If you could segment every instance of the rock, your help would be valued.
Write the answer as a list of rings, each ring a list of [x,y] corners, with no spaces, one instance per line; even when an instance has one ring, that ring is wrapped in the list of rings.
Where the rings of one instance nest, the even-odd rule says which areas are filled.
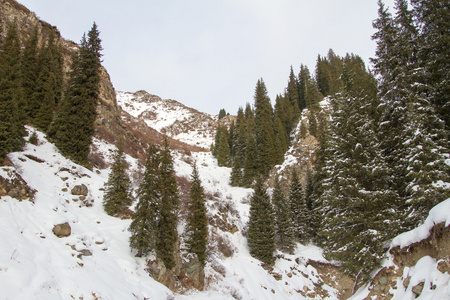
[[[386,284],[388,280],[387,281],[387,277],[381,277],[379,280],[380,284],[385,285]]]
[[[74,195],[87,196],[88,194],[88,188],[83,184],[79,185],[77,185],[71,190],[71,194]]]
[[[79,258],[81,258],[83,256],[91,256],[93,255],[91,251],[87,249],[82,249],[84,250],[77,251],[80,253],[76,256]]]
[[[58,238],[67,237],[71,235],[71,228],[69,224],[69,223],[66,222],[66,223],[55,225],[53,229],[53,232]]]
[[[421,282],[412,288],[412,292],[417,296],[415,297],[419,297],[423,290],[424,286],[424,282]]]
[[[403,281],[403,285],[406,289],[408,287],[411,279],[410,275],[409,277],[408,277]]]

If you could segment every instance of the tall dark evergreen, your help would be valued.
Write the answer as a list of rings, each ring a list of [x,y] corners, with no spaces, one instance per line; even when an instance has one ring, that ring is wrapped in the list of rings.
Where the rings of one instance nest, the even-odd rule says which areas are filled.
[[[294,231],[294,235],[297,240],[304,242],[308,240],[307,231],[307,227],[308,219],[305,202],[303,189],[296,170],[293,168],[291,175],[291,180],[289,188],[289,199],[290,211],[293,224]]]
[[[163,147],[161,151],[160,158],[159,175],[160,173],[160,201],[159,205],[160,211],[159,217],[158,232],[159,235],[156,246],[157,252],[156,250],[157,255],[164,263],[167,268],[170,269],[175,265],[175,255],[178,238],[177,226],[178,222],[178,218],[177,216],[179,204],[178,186],[176,181],[172,158],[167,138],[165,138]]]
[[[16,26],[12,25],[8,30],[0,54],[0,160],[4,158],[9,152],[20,150],[24,144],[23,138],[26,134],[25,127],[25,105],[21,83],[21,49]]]
[[[37,80],[38,82],[38,89],[36,95],[36,99],[39,104],[32,120],[35,126],[44,131],[47,131],[53,119],[56,108],[62,97],[63,75],[63,60],[60,47],[57,43],[57,39],[52,32],[48,38],[46,45],[42,46],[38,54],[39,71]]]
[[[291,105],[293,122],[297,120],[301,113],[299,102],[298,85],[298,81],[294,73],[292,66],[291,66],[288,84],[287,91],[287,97]]]
[[[276,163],[276,155],[274,146],[275,144],[275,135],[273,129],[273,109],[268,96],[266,86],[261,78],[257,83],[255,90],[255,129],[256,151],[256,165],[259,173],[263,175],[267,175],[270,169]]]
[[[33,120],[35,115],[38,110],[40,105],[39,100],[37,96],[39,86],[38,80],[40,65],[39,67],[38,54],[38,37],[37,28],[35,28],[32,34],[25,44],[22,56],[22,83],[23,95],[27,103],[26,109],[27,117]]]
[[[136,255],[140,257],[152,251],[156,251],[156,245],[159,238],[160,203],[161,195],[160,166],[160,153],[158,148],[151,143],[147,151],[147,156],[143,178],[138,190],[137,195],[138,202],[129,229],[131,233],[130,240],[130,247],[138,251]]]
[[[248,225],[248,243],[251,255],[265,263],[270,264],[274,261],[273,254],[275,247],[275,229],[273,208],[270,199],[270,197],[264,187],[261,177],[258,177],[255,185],[253,194],[250,201],[250,213]]]
[[[101,41],[96,23],[94,23],[86,39],[86,35],[83,36],[78,53],[73,59],[70,75],[64,97],[61,103],[57,117],[49,133],[50,137],[54,140],[56,145],[63,154],[69,157],[78,163],[88,165],[88,156],[94,130],[94,123],[96,116],[96,109],[98,101],[101,61]]]
[[[289,204],[289,200],[284,193],[282,189],[281,184],[278,177],[275,179],[275,183],[272,196],[272,201],[274,210],[275,218],[275,227],[276,245],[280,250],[285,252],[292,253],[295,245],[294,240],[294,230],[291,212],[291,208]]]
[[[130,179],[127,173],[127,167],[128,167],[123,150],[123,145],[119,143],[115,154],[114,159],[108,179],[108,180],[105,184],[105,191],[103,203],[105,211],[110,215],[113,216],[123,211],[133,203],[133,199]]]
[[[377,134],[378,124],[375,112],[379,105],[376,90],[368,88],[369,84],[375,85],[373,78],[366,70],[364,65],[359,57],[348,55],[345,60],[343,77],[345,90],[331,98],[332,110],[330,125],[330,134],[324,159],[326,173],[322,180],[321,209],[323,224],[319,235],[325,250],[326,257],[341,261],[345,272],[354,276],[367,277],[373,269],[377,267],[386,250],[385,245],[399,230],[398,222],[396,193],[390,186],[392,179],[390,170],[384,159]]]
[[[190,200],[188,208],[187,224],[186,228],[187,234],[187,244],[190,252],[196,254],[200,262],[204,265],[206,258],[206,250],[208,234],[208,228],[206,212],[204,189],[203,190],[196,165],[194,165],[191,177]]]
[[[450,59],[448,54],[448,50],[450,46],[449,35],[450,37],[450,11],[448,8],[448,2],[444,1],[411,0],[413,11],[420,32],[417,43],[417,56],[421,71],[418,80],[421,84],[422,89],[421,93],[426,95],[440,118],[445,122],[446,130],[450,130],[450,103],[449,99],[450,91],[450,75],[448,71],[450,68]]]

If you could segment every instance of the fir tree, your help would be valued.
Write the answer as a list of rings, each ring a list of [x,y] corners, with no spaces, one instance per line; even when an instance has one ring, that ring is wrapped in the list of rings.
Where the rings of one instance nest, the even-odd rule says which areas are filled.
[[[294,123],[299,116],[300,116],[301,112],[299,103],[298,86],[298,81],[294,74],[292,66],[291,66],[288,84],[287,91],[287,97],[291,105],[292,109],[292,120]]]
[[[52,32],[48,38],[46,45],[42,46],[38,54],[39,65],[38,88],[36,95],[37,102],[39,103],[39,106],[34,114],[34,118],[33,121],[36,126],[44,131],[47,131],[53,119],[53,116],[58,103],[59,103],[62,95],[63,73],[63,60],[60,47],[56,44],[56,39]]]
[[[263,186],[262,178],[259,176],[254,187],[254,192],[251,198],[250,205],[250,215],[248,225],[248,243],[251,255],[265,263],[270,264],[273,262],[273,253],[275,249],[275,243],[274,222],[273,209],[271,204],[269,195]]]
[[[108,180],[105,184],[105,191],[103,203],[105,211],[110,215],[113,216],[123,211],[132,204],[133,200],[131,189],[131,182],[127,173],[127,164],[123,150],[122,143],[118,143],[114,159],[108,179]]]
[[[233,186],[242,186],[243,178],[243,174],[242,167],[240,161],[240,159],[236,156],[235,156],[233,161],[233,165],[230,177],[230,185]]]
[[[145,171],[143,175],[143,179],[139,187],[137,194],[138,201],[132,222],[129,229],[131,233],[130,240],[130,247],[138,251],[137,256],[141,257],[151,251],[156,251],[156,244],[159,238],[159,228],[158,223],[160,219],[160,208],[161,188],[162,190],[160,179],[160,156],[159,149],[151,143],[147,151],[147,159],[145,165]]]
[[[178,219],[177,215],[179,204],[178,188],[175,177],[172,158],[169,147],[168,141],[166,136],[160,156],[160,188],[161,196],[159,206],[160,209],[158,229],[158,234],[159,234],[156,247],[157,256],[164,262],[166,268],[171,269],[175,264],[174,256],[176,251],[176,246],[178,238],[177,227]]]
[[[280,182],[278,177],[276,177],[272,197],[272,201],[274,209],[275,215],[276,240],[276,244],[279,249],[288,253],[292,253],[294,246],[294,231],[291,212],[291,208],[289,204],[289,201],[285,194],[283,193]]]
[[[204,265],[206,257],[206,249],[208,233],[208,229],[206,211],[204,191],[201,183],[196,165],[194,165],[191,177],[190,202],[188,207],[187,228],[187,233],[188,237],[186,242],[189,248],[189,251],[196,254],[202,265]]]
[[[294,236],[300,241],[306,241],[307,239],[306,231],[307,217],[306,207],[305,202],[304,195],[301,184],[299,180],[297,171],[294,168],[292,171],[290,187],[289,188],[289,199],[290,211],[294,229]]]
[[[37,97],[38,87],[38,78],[40,66],[38,60],[38,49],[37,45],[38,41],[37,28],[35,28],[31,36],[25,44],[22,56],[22,86],[24,98],[26,99],[27,103],[26,109],[27,117],[33,120],[35,115],[38,110],[40,105],[39,100]]]
[[[101,62],[101,42],[97,26],[94,22],[92,29],[88,33],[88,40],[83,36],[78,54],[73,59],[68,86],[64,94],[64,98],[62,102],[56,119],[53,126],[49,132],[49,136],[54,139],[56,145],[63,154],[69,157],[78,163],[88,165],[88,156],[94,130],[94,123],[96,116],[96,109],[98,100]]]
[[[323,216],[323,226],[319,234],[325,250],[326,257],[342,261],[345,272],[354,276],[367,277],[373,269],[377,267],[385,251],[386,242],[398,232],[398,217],[394,212],[397,207],[396,194],[390,185],[392,178],[389,168],[384,159],[376,132],[378,124],[375,111],[379,106],[378,99],[371,88],[361,88],[373,81],[370,75],[362,76],[368,73],[358,57],[347,56],[343,76],[345,90],[331,98],[332,110],[330,129],[330,135],[324,157],[324,169],[326,173],[321,182],[321,212]]]
[[[229,140],[229,135],[228,131],[225,127],[219,126],[220,130],[218,130],[217,134],[219,135],[218,142],[218,144],[216,144],[215,151],[219,167],[220,166],[229,166],[231,157],[230,151]]]
[[[259,173],[263,175],[267,175],[270,169],[275,163],[276,158],[274,146],[275,142],[275,137],[273,129],[273,110],[268,96],[266,86],[261,78],[257,83],[255,90],[255,130],[256,152],[256,165]]]
[[[14,25],[9,28],[0,53],[0,143],[0,159],[2,159],[10,152],[20,150],[24,144],[23,138],[26,133],[24,125],[25,123],[25,104],[21,84],[21,51],[16,26]]]

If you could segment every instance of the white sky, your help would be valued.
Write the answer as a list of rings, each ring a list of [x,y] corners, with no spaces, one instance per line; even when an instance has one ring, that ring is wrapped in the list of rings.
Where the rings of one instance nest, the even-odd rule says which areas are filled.
[[[141,89],[166,99],[173,99],[204,112],[215,114],[222,108],[233,114],[248,102],[253,103],[254,90],[258,79],[263,78],[273,103],[277,94],[282,93],[286,86],[291,64],[298,75],[300,64],[306,64],[313,74],[317,55],[326,55],[330,47],[340,56],[350,53],[359,54],[367,64],[370,57],[374,57],[376,44],[370,39],[373,33],[372,22],[377,16],[377,0],[131,0],[123,1],[109,0],[18,0],[45,21],[58,27],[64,38],[79,42],[84,32],[88,32],[95,20],[101,33],[105,66],[109,73],[116,90],[134,92]],[[392,9],[394,0],[385,0],[386,5]]]

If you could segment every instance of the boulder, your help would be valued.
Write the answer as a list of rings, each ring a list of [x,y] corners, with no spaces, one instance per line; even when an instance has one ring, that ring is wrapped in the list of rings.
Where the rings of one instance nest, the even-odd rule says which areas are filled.
[[[53,229],[53,232],[58,238],[67,237],[71,235],[71,228],[69,224],[69,223],[66,222],[66,223],[55,225]]]
[[[87,196],[88,194],[88,188],[83,184],[79,185],[74,186],[72,190],[71,189],[71,194],[74,195]]]

